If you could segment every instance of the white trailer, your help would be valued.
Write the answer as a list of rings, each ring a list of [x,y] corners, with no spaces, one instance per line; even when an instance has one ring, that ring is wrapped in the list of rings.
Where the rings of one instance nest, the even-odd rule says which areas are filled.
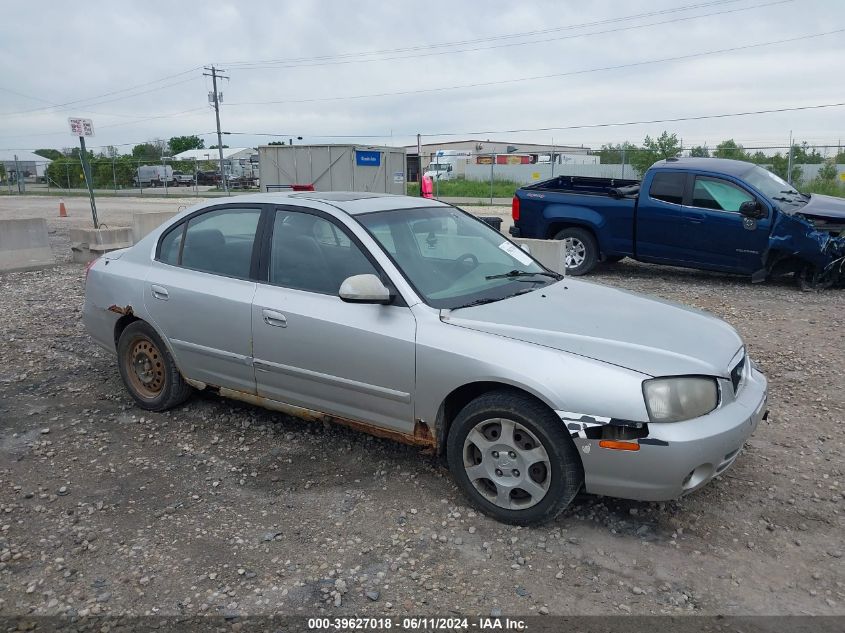
[[[290,146],[269,145],[258,147],[261,191],[275,191],[296,188],[312,188],[317,191],[356,191],[406,194],[406,149],[401,147],[326,144]]]
[[[152,187],[170,185],[174,184],[173,169],[171,165],[140,165],[137,169],[134,178],[134,182],[136,186],[147,187]]]

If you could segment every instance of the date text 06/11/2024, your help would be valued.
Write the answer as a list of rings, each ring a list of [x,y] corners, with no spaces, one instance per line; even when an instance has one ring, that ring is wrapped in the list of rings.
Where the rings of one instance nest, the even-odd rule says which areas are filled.
[[[308,618],[307,625],[309,630],[347,631],[362,630],[389,630],[395,628],[402,631],[465,631],[469,630],[486,631],[508,630],[513,631],[523,631],[527,629],[525,622],[520,619],[501,617],[481,617],[477,618],[455,617],[404,617],[400,620],[389,617],[345,617],[343,618]]]

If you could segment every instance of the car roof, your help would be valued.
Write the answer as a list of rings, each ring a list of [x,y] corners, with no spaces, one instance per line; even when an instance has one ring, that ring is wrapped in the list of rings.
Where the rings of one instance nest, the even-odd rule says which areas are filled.
[[[251,203],[309,206],[308,201],[321,202],[332,206],[350,215],[355,215],[379,211],[427,207],[434,208],[441,208],[450,205],[428,198],[372,192],[334,191],[328,192],[273,192],[241,195],[227,200],[233,202],[237,201]]]
[[[739,176],[745,173],[755,165],[749,162],[729,159],[700,157],[679,157],[658,161],[652,165],[651,169],[685,169],[718,172],[734,176]]]

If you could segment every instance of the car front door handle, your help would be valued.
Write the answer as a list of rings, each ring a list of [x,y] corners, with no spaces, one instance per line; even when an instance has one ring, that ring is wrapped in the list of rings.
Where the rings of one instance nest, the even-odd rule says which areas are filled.
[[[287,322],[286,317],[281,313],[273,310],[263,309],[262,314],[264,322],[271,326],[280,327],[287,327]]]
[[[687,218],[689,222],[697,224],[703,223],[705,219],[705,214],[691,213],[693,214],[687,214]]]
[[[160,285],[153,284],[151,287],[151,291],[154,298],[161,300],[168,300],[169,295],[167,289]]]

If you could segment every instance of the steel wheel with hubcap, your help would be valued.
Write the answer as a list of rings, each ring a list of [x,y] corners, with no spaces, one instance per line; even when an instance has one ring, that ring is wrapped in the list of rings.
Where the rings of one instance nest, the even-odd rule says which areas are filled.
[[[191,394],[191,387],[184,381],[167,347],[153,328],[143,320],[131,322],[122,332],[117,343],[118,365],[122,379],[130,394],[138,405],[146,410],[163,411],[182,403]]]
[[[447,456],[450,468],[459,486],[475,505],[498,520],[521,525],[537,524],[554,518],[568,505],[583,483],[583,470],[577,450],[563,423],[546,405],[519,391],[504,390],[485,393],[467,404],[456,417],[450,428],[447,443]]]
[[[469,480],[478,491],[496,505],[506,509],[528,508],[540,502],[547,495],[550,476],[549,455],[539,442],[526,428],[510,419],[495,418],[479,422],[470,432],[464,441],[464,468]]]

